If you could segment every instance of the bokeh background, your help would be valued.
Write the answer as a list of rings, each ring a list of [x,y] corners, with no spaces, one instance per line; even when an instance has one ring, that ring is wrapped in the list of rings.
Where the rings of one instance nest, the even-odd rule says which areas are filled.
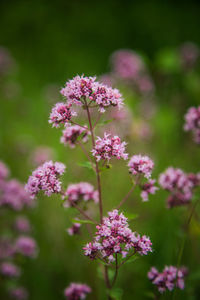
[[[155,162],[154,178],[170,165],[181,168],[188,172],[198,172],[200,154],[198,146],[193,142],[191,136],[183,131],[184,115],[188,107],[199,104],[200,94],[200,75],[198,62],[190,71],[181,68],[178,62],[178,52],[182,44],[189,41],[200,47],[200,1],[125,1],[47,1],[43,0],[27,1],[6,1],[0,0],[0,46],[5,47],[13,58],[12,70],[1,79],[0,104],[0,157],[10,168],[13,176],[25,183],[33,167],[30,160],[33,150],[42,145],[53,149],[55,159],[67,164],[67,171],[64,177],[64,186],[71,182],[90,181],[95,184],[95,179],[92,172],[77,165],[77,161],[84,162],[85,158],[80,149],[70,150],[59,143],[61,131],[51,128],[47,121],[53,104],[60,100],[59,90],[68,79],[78,74],[93,75],[99,76],[110,71],[109,56],[118,49],[131,49],[141,54],[154,81],[155,89],[153,100],[143,99],[126,86],[119,87],[133,116],[133,120],[130,127],[125,134],[128,140],[128,151],[132,154],[144,153],[153,158]],[[84,282],[92,286],[93,292],[87,299],[105,299],[104,285],[97,273],[97,265],[82,255],[82,246],[89,240],[85,229],[80,237],[69,237],[65,229],[70,226],[71,212],[64,210],[58,197],[47,198],[40,196],[35,208],[28,213],[34,228],[33,234],[40,248],[37,259],[25,261],[22,282],[29,290],[31,300],[50,300],[63,299],[63,289],[72,281]],[[142,203],[137,190],[124,207],[126,211],[138,214],[138,218],[131,222],[132,229],[150,236],[153,243],[154,253],[122,267],[117,283],[124,291],[123,299],[150,299],[153,288],[146,275],[152,264],[161,269],[167,264],[176,264],[179,249],[183,236],[183,228],[189,211],[186,207],[167,210],[165,202],[167,193],[159,190],[156,195],[151,197],[149,203]],[[182,263],[190,269],[185,291],[179,291],[176,295],[176,299],[199,299],[200,295],[199,283],[200,277],[199,241],[200,227],[197,221],[193,221],[183,254]],[[105,211],[114,207],[126,193],[130,187],[126,163],[113,163],[113,168],[103,174],[103,193]],[[154,114],[146,121],[151,128],[152,136],[145,138],[135,129],[134,124],[143,122],[141,103],[149,110],[153,107]],[[161,299],[171,299],[171,294],[167,293]]]

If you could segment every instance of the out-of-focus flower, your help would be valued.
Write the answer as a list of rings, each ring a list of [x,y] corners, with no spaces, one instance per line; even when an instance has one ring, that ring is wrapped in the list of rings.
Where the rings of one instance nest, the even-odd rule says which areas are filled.
[[[10,262],[3,262],[0,266],[0,272],[3,276],[8,277],[19,277],[21,273],[20,268],[14,264]]]
[[[17,300],[27,300],[28,298],[28,294],[27,290],[23,287],[15,287],[17,288],[13,288],[9,290],[9,294],[12,299]]]
[[[33,152],[31,156],[31,163],[36,166],[40,165],[41,164],[45,163],[45,161],[47,161],[51,160],[54,156],[53,148],[52,150],[50,147],[44,146],[38,146]]]
[[[23,256],[32,257],[34,258],[37,254],[37,246],[36,242],[33,238],[26,236],[21,236],[18,238],[17,239],[15,244],[16,252],[22,254]]]
[[[61,103],[57,103],[53,108],[50,115],[49,123],[52,124],[52,127],[56,127],[56,128],[60,127],[61,124],[65,125],[69,123],[72,117],[77,115],[77,113],[75,111],[71,110],[71,104]]]
[[[0,49],[0,76],[8,74],[13,68],[14,68],[15,64],[14,60],[11,55],[7,49],[1,46]]]
[[[93,199],[96,204],[99,200],[98,193],[98,191],[94,189],[94,188],[90,183],[86,182],[79,182],[81,183],[71,184],[69,185],[65,193],[64,194],[64,198],[67,197],[67,200],[64,205],[65,207],[69,206],[73,206],[73,203],[76,203],[80,201],[80,200],[84,200],[86,202]]]
[[[154,165],[153,161],[147,156],[137,155],[133,155],[130,160],[128,164],[129,170],[129,171],[132,175],[143,174],[147,179],[151,177],[151,175]]]
[[[114,210],[108,213],[108,217],[104,217],[102,224],[96,226],[97,230],[94,241],[87,244],[84,248],[84,254],[90,258],[90,259],[94,259],[99,257],[104,259],[110,263],[114,261],[117,254],[121,254],[122,258],[126,257],[128,253],[132,250],[132,253],[138,253],[141,255],[146,255],[150,252],[152,252],[152,244],[149,238],[145,236],[140,236],[137,232],[132,232],[128,225],[127,218],[121,213],[119,214],[118,210]]]
[[[0,181],[7,179],[8,175],[9,177],[10,172],[6,165],[1,161],[0,162]]]
[[[61,94],[66,97],[69,104],[73,103],[80,106],[85,105],[84,101],[88,100],[92,103],[97,104],[101,113],[105,112],[105,108],[111,106],[116,106],[120,109],[123,104],[123,100],[121,95],[119,91],[96,81],[96,77],[87,77],[83,76],[77,76],[67,82],[65,87],[61,90]]]
[[[12,258],[15,253],[15,248],[11,240],[12,239],[7,238],[3,237],[5,238],[0,238],[0,260],[3,260],[8,258]]]
[[[172,266],[165,266],[164,270],[160,273],[158,271],[155,267],[152,267],[148,273],[148,277],[150,281],[152,281],[153,284],[157,286],[159,292],[162,293],[166,291],[167,290],[171,291],[176,287],[180,289],[184,289],[184,279],[188,272],[186,268],[184,267],[179,268]]]
[[[190,107],[187,112],[185,116],[185,121],[184,130],[186,131],[190,131],[193,133],[194,139],[197,144],[200,144],[200,106],[196,107]]]
[[[158,190],[158,187],[155,186],[155,180],[151,179],[149,181],[141,185],[141,190],[142,190],[140,195],[144,202],[148,201],[149,194],[155,194],[156,190]]]
[[[74,125],[72,126],[68,126],[63,130],[63,134],[60,141],[65,145],[69,145],[70,148],[74,148],[76,144],[79,140],[84,143],[88,141],[88,136],[90,133],[90,131],[86,129],[87,127],[85,126],[86,128],[84,128],[78,125]]]
[[[80,229],[81,225],[80,223],[75,223],[71,226],[73,227],[68,228],[67,231],[70,236],[75,235],[80,233]]]
[[[65,165],[59,162],[57,162],[53,163],[52,161],[48,161],[43,164],[36,169],[29,178],[26,187],[27,192],[31,195],[32,198],[34,198],[40,190],[44,191],[45,195],[49,196],[53,194],[54,193],[59,193],[61,190],[61,181],[59,180],[59,176],[63,174],[65,170]]]
[[[20,210],[25,206],[31,206],[33,203],[31,199],[29,194],[25,190],[24,185],[23,185],[18,181],[14,179],[13,179],[4,183],[4,184],[1,189],[2,189],[2,193],[0,197],[0,206],[6,206],[15,210]]]
[[[180,48],[180,55],[181,63],[184,69],[190,69],[194,67],[197,62],[198,59],[200,55],[200,50],[198,46],[191,42],[185,42]]]
[[[17,230],[19,232],[26,233],[30,232],[31,228],[31,226],[29,220],[24,216],[18,216],[15,221],[14,226],[15,230]]]
[[[91,289],[88,285],[79,283],[71,283],[64,291],[64,293],[65,297],[69,300],[81,300],[86,298],[87,294],[91,293]]]
[[[100,159],[109,161],[112,157],[119,159],[123,158],[124,160],[128,159],[128,155],[125,151],[126,142],[121,142],[120,138],[117,136],[115,136],[111,137],[110,134],[104,133],[104,137],[103,138],[97,137],[96,144],[95,142],[95,147],[92,151],[93,156],[95,156],[98,162]]]
[[[166,171],[160,174],[159,181],[160,186],[164,189],[170,192],[170,195],[167,200],[167,204],[169,208],[176,206],[184,205],[188,204],[191,200],[193,196],[193,189],[200,184],[200,178],[199,174],[195,175],[196,174],[188,174],[184,173],[181,169],[170,167],[166,170]]]

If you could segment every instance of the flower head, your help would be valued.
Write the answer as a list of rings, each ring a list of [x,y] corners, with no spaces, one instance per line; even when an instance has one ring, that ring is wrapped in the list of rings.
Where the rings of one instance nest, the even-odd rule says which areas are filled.
[[[148,277],[150,281],[157,286],[159,292],[162,293],[166,291],[167,290],[171,291],[176,287],[180,289],[184,289],[184,278],[187,274],[187,269],[184,267],[179,268],[172,266],[165,266],[164,270],[160,273],[158,271],[155,267],[152,267],[148,273]]]
[[[28,183],[26,185],[26,189],[32,197],[33,199],[41,189],[42,190],[44,191],[45,195],[49,196],[54,193],[59,193],[61,190],[61,181],[59,180],[59,176],[63,174],[66,168],[64,164],[57,162],[53,163],[54,162],[50,161],[46,162],[37,168],[28,179]]]
[[[75,223],[71,226],[73,227],[68,228],[67,231],[70,236],[75,235],[80,233],[80,229],[81,225],[80,223]]]
[[[95,156],[98,162],[100,159],[105,160],[109,161],[112,157],[114,157],[118,159],[123,158],[125,161],[128,157],[128,155],[125,151],[126,142],[121,142],[120,138],[117,136],[115,136],[111,137],[110,134],[104,133],[104,137],[103,138],[97,137],[97,138],[94,149],[92,151],[93,156]]]
[[[97,104],[100,112],[104,112],[106,107],[113,106],[117,106],[119,109],[123,104],[122,96],[117,89],[113,89],[110,87],[100,83],[96,81],[96,77],[87,77],[83,76],[77,76],[67,82],[65,87],[61,90],[61,94],[66,97],[69,104],[73,103],[77,105],[83,105],[87,99],[92,103]]]
[[[0,272],[3,276],[8,277],[19,277],[21,273],[20,268],[14,264],[10,262],[3,262],[0,266]]]
[[[19,300],[27,300],[28,298],[28,294],[27,290],[23,287],[18,287],[16,288],[12,288],[9,292],[9,294],[12,299]]]
[[[185,116],[185,121],[184,130],[186,131],[190,131],[192,132],[194,137],[194,141],[198,144],[200,144],[200,106],[196,107],[190,107],[187,112]]]
[[[57,128],[62,124],[66,125],[70,121],[72,117],[78,115],[72,110],[71,109],[71,104],[62,103],[58,103],[53,107],[52,111],[50,115],[49,123],[51,123],[53,127],[55,127]]]
[[[87,294],[91,293],[91,289],[88,285],[79,283],[72,283],[65,289],[64,293],[65,297],[69,300],[78,300],[85,299],[87,295]]]
[[[33,238],[26,236],[20,236],[16,241],[15,245],[16,251],[24,256],[31,257],[35,257],[37,253],[37,246],[35,240]]]
[[[14,227],[16,230],[16,231],[24,233],[26,233],[30,232],[31,228],[30,222],[29,221],[26,217],[22,216],[18,216],[15,221],[14,226]]]
[[[108,217],[103,218],[103,223],[97,226],[96,225],[97,231],[95,235],[94,242],[89,243],[83,248],[85,255],[93,259],[100,257],[111,263],[111,262],[115,261],[115,255],[120,254],[122,258],[126,257],[129,252],[132,252],[132,254],[138,253],[141,255],[146,255],[150,252],[152,252],[152,244],[149,238],[145,236],[140,236],[137,232],[132,232],[128,225],[127,218],[123,214],[118,212],[118,210],[114,210],[108,213]]]
[[[78,125],[74,125],[72,126],[68,126],[63,130],[63,134],[60,141],[65,145],[69,145],[69,147],[74,148],[78,140],[79,140],[85,143],[86,142],[88,141],[88,135],[90,134],[89,130]]]
[[[160,186],[164,189],[170,192],[170,195],[167,202],[168,202],[168,207],[170,208],[176,206],[184,205],[189,203],[192,198],[193,194],[193,189],[200,184],[199,175],[200,174],[194,175],[196,174],[187,174],[180,169],[171,167],[169,167],[166,171],[160,174],[159,181]]]
[[[9,171],[9,170],[5,164],[1,161],[0,162],[0,180],[4,180],[8,177],[10,172]]]
[[[98,195],[98,191],[94,189],[94,188],[90,183],[86,182],[79,182],[81,183],[71,184],[69,185],[65,193],[64,192],[64,197],[67,197],[67,201],[65,202],[65,206],[72,206],[73,202],[76,203],[80,201],[80,200],[84,200],[86,202],[90,200],[94,200],[95,203],[97,203],[99,199]]]
[[[147,156],[137,155],[133,155],[130,160],[128,164],[129,170],[130,173],[134,175],[141,174],[143,174],[147,179],[151,177],[151,175],[154,165],[153,161]]]
[[[155,184],[155,180],[151,179],[150,180],[142,185],[141,186],[141,194],[140,194],[144,202],[148,201],[148,198],[149,194],[155,194],[156,190],[159,190],[157,189],[159,188],[154,185]]]

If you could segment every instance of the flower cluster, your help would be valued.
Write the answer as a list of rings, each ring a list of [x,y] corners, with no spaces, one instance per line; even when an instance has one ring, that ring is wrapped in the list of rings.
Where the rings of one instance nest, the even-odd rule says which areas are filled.
[[[147,156],[137,155],[133,155],[130,160],[128,164],[129,170],[129,172],[133,175],[141,174],[148,179],[152,176],[151,175],[154,165],[153,161]]]
[[[13,288],[9,290],[9,294],[12,299],[19,300],[27,300],[28,298],[28,294],[27,290],[23,287],[16,287],[18,288]]]
[[[3,262],[0,266],[0,272],[3,276],[8,277],[19,277],[21,273],[20,268],[14,264],[10,262]]]
[[[200,184],[200,174],[194,175],[196,174],[187,174],[180,169],[171,167],[169,167],[164,173],[160,174],[159,181],[160,186],[171,193],[167,201],[168,207],[170,208],[176,206],[184,205],[189,203],[193,196],[193,189]]]
[[[113,89],[110,87],[102,84],[96,81],[96,77],[87,77],[83,76],[77,76],[67,82],[66,83],[65,87],[61,90],[61,94],[66,97],[69,104],[73,103],[77,105],[84,105],[87,98],[90,102],[99,106],[99,112],[105,112],[105,108],[111,106],[116,106],[120,109],[123,104],[122,96],[117,89]]]
[[[120,254],[122,255],[122,258],[125,258],[131,249],[133,254],[138,253],[141,255],[146,255],[150,252],[152,252],[152,244],[149,238],[145,236],[140,236],[137,232],[132,232],[128,225],[127,218],[121,213],[119,214],[118,210],[114,210],[108,213],[108,217],[103,217],[103,223],[97,226],[96,225],[97,230],[94,242],[89,243],[83,248],[85,255],[92,259],[99,257],[104,259],[109,262],[115,261],[115,255]]]
[[[69,145],[70,148],[74,148],[78,140],[79,140],[85,143],[86,142],[88,141],[88,136],[90,133],[90,132],[86,127],[84,128],[78,125],[72,125],[74,126],[70,126],[66,127],[63,131],[63,134],[60,141],[65,145]]]
[[[157,182],[153,179],[150,179],[149,181],[145,183],[140,186],[141,188],[141,193],[140,195],[144,202],[148,201],[148,198],[149,194],[155,194],[155,193],[158,189],[159,188],[155,186],[155,182]]]
[[[9,171],[6,165],[1,161],[0,162],[0,181],[3,180],[5,180],[9,175]]]
[[[194,139],[197,144],[200,144],[200,106],[196,107],[190,107],[187,112],[185,116],[185,121],[184,130],[187,131],[192,131],[194,138]]]
[[[87,294],[91,293],[91,289],[88,285],[79,283],[72,283],[65,289],[64,293],[65,297],[69,300],[78,300],[85,299],[87,295]]]
[[[61,181],[59,180],[59,176],[63,174],[65,170],[65,165],[61,163],[57,162],[54,163],[51,161],[46,162],[37,168],[28,179],[28,183],[26,185],[26,189],[33,199],[41,189],[42,190],[44,191],[45,195],[49,196],[54,193],[59,193],[61,190]]]
[[[26,217],[22,216],[18,216],[15,221],[14,225],[14,229],[18,232],[26,233],[30,232],[31,228],[30,222],[29,221]]]
[[[80,202],[78,201],[83,200],[86,202],[90,200],[94,200],[95,203],[97,203],[99,199],[98,192],[98,191],[94,189],[94,188],[90,183],[86,182],[79,182],[81,183],[71,184],[69,185],[65,193],[64,194],[64,198],[67,197],[67,201],[65,203],[65,207],[70,206],[72,206],[74,202],[75,203]]]
[[[35,257],[37,254],[37,246],[35,240],[33,238],[26,236],[20,236],[16,241],[15,246],[16,252],[22,254],[23,256],[30,257]]]
[[[50,115],[49,123],[51,123],[53,127],[55,127],[57,128],[62,124],[66,125],[70,121],[72,117],[78,115],[72,110],[71,109],[71,104],[62,103],[58,103],[53,107],[52,111]]]
[[[185,267],[177,268],[173,266],[166,266],[163,271],[164,272],[159,273],[157,269],[154,267],[152,267],[148,273],[148,277],[152,282],[154,284],[157,286],[159,292],[162,293],[166,291],[167,290],[171,291],[176,287],[180,289],[184,289],[184,279],[187,274],[188,273],[186,268]]]
[[[111,137],[110,134],[104,133],[104,137],[103,138],[97,137],[97,138],[94,149],[92,151],[93,156],[98,160],[96,161],[104,160],[108,161],[113,157],[117,158],[118,159],[123,158],[125,161],[128,157],[128,155],[125,151],[126,142],[121,142],[120,138],[117,136],[115,136]]]

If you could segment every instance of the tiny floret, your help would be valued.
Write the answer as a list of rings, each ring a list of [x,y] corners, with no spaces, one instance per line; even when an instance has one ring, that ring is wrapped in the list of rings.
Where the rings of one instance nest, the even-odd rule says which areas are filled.
[[[88,141],[88,136],[90,133],[90,132],[87,128],[87,127],[84,128],[78,125],[71,125],[73,126],[68,126],[63,130],[63,134],[60,140],[61,142],[62,143],[67,146],[68,144],[70,148],[74,148],[76,145],[78,141],[82,142],[84,143]]]
[[[137,155],[133,155],[130,160],[128,164],[129,170],[129,171],[132,175],[143,174],[147,179],[151,177],[151,175],[154,165],[153,161],[147,156]]]
[[[142,199],[144,202],[148,201],[149,194],[155,194],[155,193],[158,189],[159,188],[155,186],[155,182],[157,182],[153,179],[149,179],[151,180],[147,180],[149,181],[141,185],[141,194],[140,194]]]
[[[103,138],[97,137],[97,138],[94,149],[92,151],[93,156],[98,160],[96,161],[104,160],[109,161],[111,158],[124,159],[124,160],[128,159],[128,155],[125,151],[126,142],[121,142],[120,138],[117,136],[110,137],[112,135],[105,133]]]
[[[57,162],[53,163],[52,161],[50,161],[46,162],[37,168],[28,179],[28,183],[26,185],[26,190],[31,196],[33,198],[37,195],[40,190],[44,191],[45,195],[49,196],[54,193],[59,193],[61,190],[61,181],[59,180],[59,176],[63,174],[66,168],[64,164]]]

